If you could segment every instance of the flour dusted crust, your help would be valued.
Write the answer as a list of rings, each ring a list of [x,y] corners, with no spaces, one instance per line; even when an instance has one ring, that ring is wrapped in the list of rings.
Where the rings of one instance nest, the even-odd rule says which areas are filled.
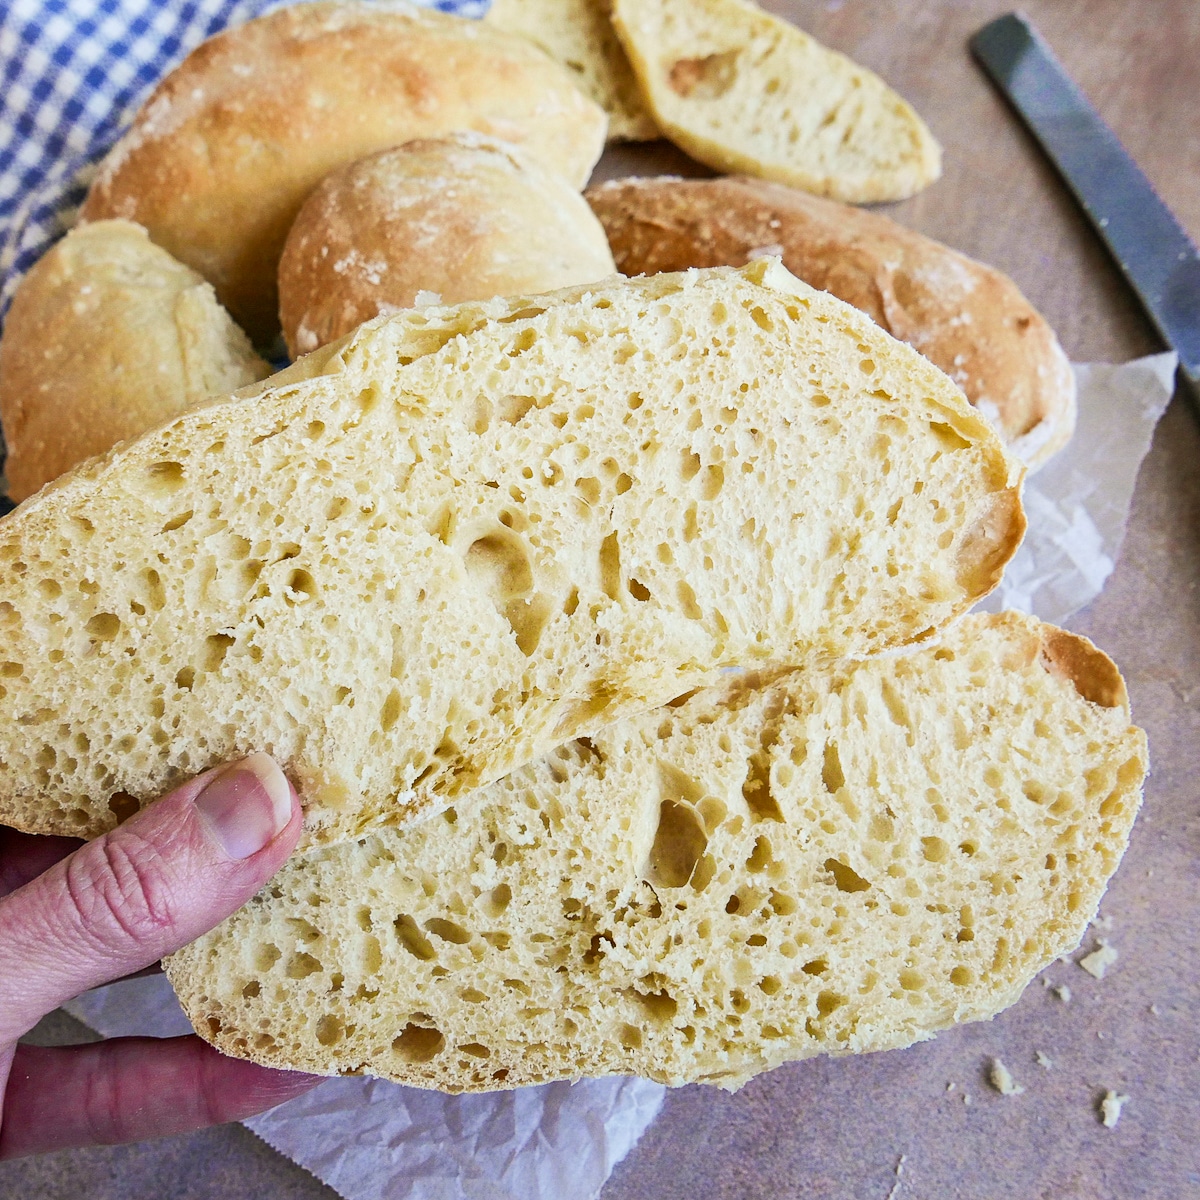
[[[279,266],[280,317],[289,349],[295,356],[337,339],[376,315],[414,306],[425,292],[435,302],[451,304],[503,295],[533,294],[594,281],[616,273],[604,230],[576,188],[506,143],[462,132],[441,138],[416,140],[333,171],[308,197],[289,233]]]
[[[1067,444],[1076,423],[1076,385],[1071,366],[1051,328],[1006,275],[902,226],[883,215],[822,199],[779,184],[745,178],[701,180],[635,178],[612,181],[590,189],[586,196],[605,227],[620,271],[628,275],[719,265],[739,265],[765,253],[778,253],[793,275],[857,307],[894,336],[909,343],[947,373],[994,424],[1011,450],[1034,469]]]
[[[209,39],[163,80],[99,170],[80,214],[84,220],[123,216],[146,225],[152,239],[212,282],[222,302],[259,345],[268,342],[277,330],[276,266],[289,228],[307,194],[329,170],[407,140],[467,129],[519,144],[533,157],[581,188],[603,148],[606,124],[603,112],[576,89],[567,71],[526,40],[491,26],[392,0],[379,4],[327,2],[285,7]]]
[[[255,749],[272,753],[292,775],[306,804],[308,840],[327,843],[428,814],[566,741],[715,679],[723,665],[828,662],[930,638],[994,587],[1023,534],[1019,467],[944,375],[847,305],[798,283],[776,262],[609,282],[542,296],[407,312],[369,323],[346,342],[321,349],[254,391],[200,407],[62,478],[0,522],[0,821],[32,831],[95,834],[183,777]]]
[[[747,0],[612,0],[611,19],[641,86],[643,97],[662,132],[696,159],[722,172],[740,172],[785,183],[821,195],[856,203],[902,199],[922,189],[940,176],[940,148],[917,113],[876,75]]]
[[[328,1073],[363,1072],[450,1091],[495,1089],[586,1075],[639,1074],[672,1085],[698,1081],[734,1088],[759,1071],[809,1055],[854,1053],[905,1046],[952,1024],[988,1018],[1015,1001],[1036,972],[1077,945],[1126,846],[1146,768],[1145,739],[1122,700],[1096,700],[1070,676],[1047,668],[1048,658],[1096,664],[1103,656],[1091,644],[1022,615],[968,617],[933,648],[833,670],[734,681],[562,747],[413,830],[381,833],[291,862],[241,912],[166,962],[167,973],[197,1030],[226,1052],[273,1066]]]
[[[639,85],[609,18],[610,0],[493,0],[485,18],[486,22],[531,39],[571,72],[580,89],[603,108],[609,117],[608,137],[610,141],[649,140],[660,134],[641,97]]]
[[[123,220],[98,222],[73,231],[48,251],[23,280],[6,318],[0,348],[0,411],[7,448],[5,471],[10,498],[21,501],[77,463],[170,418],[213,394],[229,392],[266,377],[270,370],[217,301],[212,288],[199,275],[150,242],[143,228]]]

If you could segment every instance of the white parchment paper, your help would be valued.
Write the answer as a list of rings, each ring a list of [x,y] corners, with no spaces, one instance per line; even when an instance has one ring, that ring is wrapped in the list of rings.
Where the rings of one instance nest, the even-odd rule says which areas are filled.
[[[1024,543],[1008,567],[1000,586],[979,608],[989,611],[1019,609],[1059,625],[1098,595],[1114,566],[1124,535],[1139,467],[1150,445],[1154,429],[1173,394],[1178,357],[1171,351],[1119,365],[1099,364],[1074,365],[1080,405],[1076,433],[1067,447],[1027,480],[1023,497],[1029,525]]]
[[[245,1122],[257,1135],[350,1200],[593,1200],[616,1164],[628,1153],[660,1109],[666,1089],[641,1079],[616,1078],[547,1085],[479,1095],[452,1096],[359,1077],[328,1080],[306,1094]],[[71,1015],[105,1036],[175,1036],[192,1030],[164,976],[148,976],[99,988],[64,1006]]]
[[[590,1200],[649,1125],[663,1103],[664,1088],[640,1079],[611,1079],[552,1084],[508,1092],[454,1097],[362,1078],[329,1079],[310,1093],[246,1122],[251,1130],[350,1200]],[[982,606],[988,609],[1018,608],[1059,624],[1099,594],[1114,565],[1125,530],[1138,469],[1173,390],[1176,355],[1161,354],[1118,366],[1095,364],[1076,366],[1080,411],[1077,432],[1069,447],[1029,480],[1024,495],[1030,531],[997,592]],[[173,1036],[191,1029],[162,976],[110,984],[66,1005],[69,1012],[103,1035]]]

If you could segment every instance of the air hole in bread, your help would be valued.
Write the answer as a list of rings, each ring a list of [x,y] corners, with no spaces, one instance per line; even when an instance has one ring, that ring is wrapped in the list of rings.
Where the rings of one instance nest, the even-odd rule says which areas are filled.
[[[109,798],[108,807],[115,816],[119,825],[139,811],[140,807],[139,801],[134,797],[123,791],[114,792]]]
[[[216,671],[222,664],[230,647],[234,644],[235,639],[230,635],[217,633],[207,637],[205,643],[203,669],[206,673]]]
[[[292,953],[285,967],[285,973],[288,978],[295,980],[302,979],[322,970],[322,963],[313,956],[303,952]]]
[[[393,925],[397,938],[401,946],[420,961],[430,961],[436,958],[436,953],[431,943],[421,931],[414,918],[407,914],[401,914],[395,918]]]
[[[947,861],[950,856],[950,847],[941,837],[929,836],[921,838],[924,858],[928,861],[938,863]]]
[[[298,569],[291,572],[286,586],[285,599],[288,603],[301,603],[312,598],[317,595],[317,585],[312,575],[306,570]]]
[[[677,598],[684,615],[690,620],[701,621],[703,617],[703,613],[697,602],[694,591],[686,581],[680,580],[677,585]]]
[[[323,1046],[332,1046],[341,1041],[345,1031],[342,1021],[337,1017],[330,1014],[325,1014],[317,1021],[315,1032],[318,1043]]]
[[[107,642],[113,640],[119,633],[121,629],[121,620],[113,613],[98,613],[87,622],[85,628],[86,633],[96,642]]]
[[[410,1022],[392,1042],[392,1051],[404,1061],[410,1063],[425,1063],[430,1061],[440,1053],[445,1044],[443,1034],[437,1029],[415,1024]]]
[[[494,601],[499,602],[526,595],[532,588],[532,571],[528,553],[521,538],[502,526],[493,532],[478,538],[468,547],[464,560],[469,575]]]
[[[831,741],[825,745],[822,772],[822,779],[825,789],[832,794],[840,790],[846,783],[837,744]]]
[[[694,809],[688,804],[665,798],[660,802],[658,823],[651,848],[645,877],[652,886],[683,887],[687,885],[707,847],[708,839],[700,820]]]
[[[643,1044],[643,1038],[642,1031],[633,1025],[626,1023],[621,1025],[618,1036],[621,1045],[626,1049],[632,1050],[641,1048]]]
[[[183,486],[185,478],[183,464],[173,461],[152,463],[147,469],[145,475],[146,492],[152,497],[166,497],[176,492]]]
[[[533,409],[540,406],[546,402],[548,398],[522,394],[509,394],[500,398],[495,408],[495,418],[507,424],[517,424]],[[534,331],[525,331],[530,334]]]
[[[162,527],[162,532],[166,533],[180,529],[190,521],[194,515],[194,510],[189,509],[179,514],[165,523]]]
[[[668,85],[676,94],[685,99],[714,100],[724,95],[736,83],[739,49],[732,49],[703,56],[681,58],[672,63],[667,72]]]
[[[469,943],[471,939],[470,932],[457,923],[441,918],[433,918],[425,922],[425,928],[431,933],[445,941],[458,945],[464,945]]]
[[[580,494],[588,504],[594,506],[599,502],[601,494],[600,480],[593,476],[578,478],[575,485]]]
[[[832,875],[837,889],[842,892],[853,893],[867,890],[871,887],[870,883],[856,872],[847,864],[836,858],[830,858],[825,861],[824,866]]]

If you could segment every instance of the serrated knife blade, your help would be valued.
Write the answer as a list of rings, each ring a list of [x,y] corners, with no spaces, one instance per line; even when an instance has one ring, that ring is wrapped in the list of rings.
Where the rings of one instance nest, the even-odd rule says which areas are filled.
[[[979,30],[970,40],[971,52],[1013,106],[1071,189],[1167,344],[1179,354],[1181,373],[1200,399],[1200,252],[1109,127],[1066,72],[1040,34],[1019,14],[1007,14]]]

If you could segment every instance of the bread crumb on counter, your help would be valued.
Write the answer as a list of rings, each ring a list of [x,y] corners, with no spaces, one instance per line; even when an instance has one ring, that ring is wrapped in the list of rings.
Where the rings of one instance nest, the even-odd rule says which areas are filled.
[[[1071,999],[1071,991],[1068,985],[1064,984],[1051,988],[1054,992],[1063,1003],[1069,1003]]]
[[[1078,960],[1078,965],[1098,980],[1104,979],[1107,970],[1119,959],[1118,951],[1106,939],[1100,938],[1096,949]]]
[[[1112,1128],[1116,1126],[1120,1118],[1124,1106],[1131,1098],[1127,1095],[1119,1094],[1112,1090],[1107,1090],[1099,1105],[1101,1122],[1107,1128]]]
[[[1018,1095],[1024,1093],[1026,1089],[1014,1080],[1009,1070],[999,1058],[992,1058],[989,1074],[989,1080],[992,1086],[1001,1094],[1007,1096]]]
[[[1053,1065],[1053,1060],[1040,1049],[1035,1052],[1035,1061],[1042,1067],[1047,1070],[1052,1069]]]

